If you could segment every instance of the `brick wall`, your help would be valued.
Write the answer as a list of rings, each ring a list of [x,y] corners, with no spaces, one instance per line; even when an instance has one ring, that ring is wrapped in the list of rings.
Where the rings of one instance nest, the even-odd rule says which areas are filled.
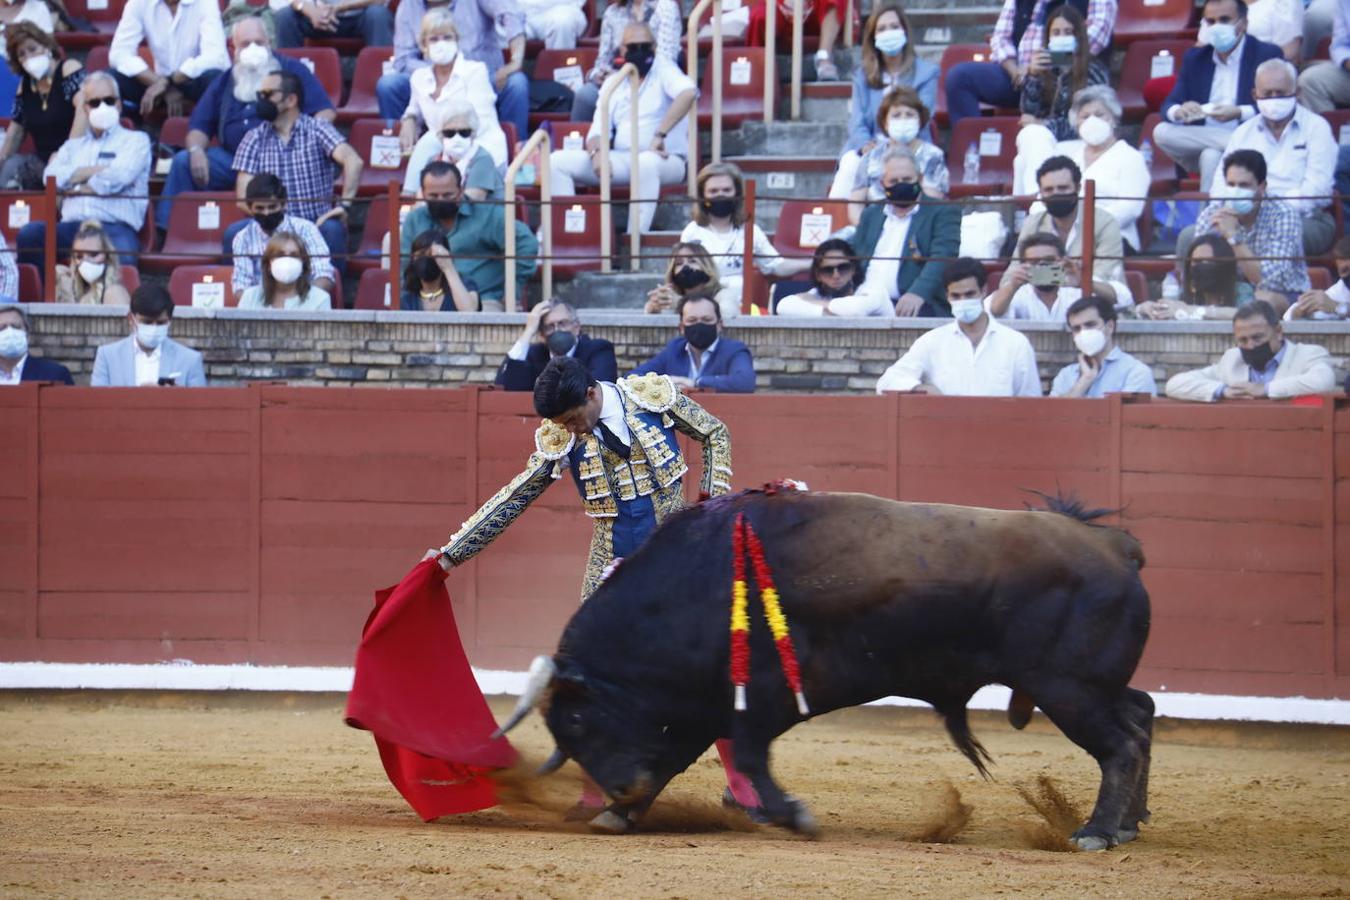
[[[419,313],[348,311],[319,314],[229,310],[178,309],[172,328],[172,337],[205,353],[208,379],[219,386],[258,380],[286,381],[292,384],[442,386],[492,382],[498,365],[523,326],[523,314]],[[880,373],[933,324],[890,319],[796,321],[769,317],[740,318],[727,332],[752,347],[760,390],[793,392],[871,392]],[[127,334],[125,310],[49,304],[30,305],[35,353],[68,365],[78,383],[88,383],[97,347]],[[1231,345],[1231,325],[1220,322],[1129,322],[1118,325],[1122,346],[1151,366],[1160,386],[1173,373],[1209,363]],[[675,317],[582,310],[584,331],[615,342],[621,374],[650,357],[675,333]],[[1031,338],[1045,383],[1075,356],[1070,338],[1060,326],[1022,322],[1021,329]],[[1325,345],[1341,367],[1350,356],[1350,324],[1294,324],[1286,329],[1294,339]]]

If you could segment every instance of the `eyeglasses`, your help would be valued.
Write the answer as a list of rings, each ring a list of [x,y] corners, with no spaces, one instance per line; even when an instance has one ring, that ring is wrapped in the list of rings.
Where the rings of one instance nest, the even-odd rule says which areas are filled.
[[[107,105],[115,108],[119,102],[116,97],[99,97],[97,98],[88,98],[87,103],[89,109],[95,109],[102,105]]]
[[[576,320],[572,318],[568,318],[555,322],[543,322],[540,326],[540,332],[545,335],[549,334],[558,329],[569,329],[576,324]]]
[[[854,264],[850,262],[846,262],[833,265],[823,265],[818,268],[820,274],[828,276],[851,273],[854,269]]]
[[[266,100],[271,100],[275,95],[283,93],[280,89],[275,89],[271,90],[259,90],[256,95],[256,96],[259,101]]]
[[[441,133],[444,138],[460,137],[465,138],[472,138],[474,134],[473,128],[448,129],[443,129]]]

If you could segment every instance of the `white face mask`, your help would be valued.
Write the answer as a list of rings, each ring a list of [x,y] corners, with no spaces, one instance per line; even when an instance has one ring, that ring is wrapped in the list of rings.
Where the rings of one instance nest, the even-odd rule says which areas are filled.
[[[950,301],[953,317],[959,322],[966,324],[971,324],[980,318],[984,311],[983,301],[977,298]]]
[[[428,46],[428,58],[434,65],[447,65],[454,61],[458,53],[457,41],[450,39],[437,39],[431,41]]]
[[[1107,121],[1093,114],[1084,118],[1078,125],[1078,135],[1090,146],[1097,147],[1107,142],[1113,136],[1114,130]]]
[[[887,124],[887,133],[892,140],[902,143],[909,143],[917,137],[919,130],[919,118],[890,118]]]
[[[1047,42],[1047,51],[1051,53],[1074,53],[1077,47],[1075,35],[1068,34],[1051,36]]]
[[[246,67],[256,69],[268,62],[271,56],[270,52],[263,44],[254,43],[246,46],[237,52],[236,61]]]
[[[77,268],[81,277],[88,283],[98,282],[102,277],[106,269],[106,264],[85,260],[79,263]]]
[[[1292,116],[1296,110],[1297,102],[1296,97],[1276,97],[1272,98],[1258,99],[1256,103],[1262,117],[1271,122],[1281,122]]]
[[[35,80],[40,80],[47,75],[50,70],[53,61],[50,53],[42,53],[29,57],[23,61],[22,66],[27,73]]]
[[[119,111],[117,107],[102,104],[88,112],[88,122],[92,127],[101,132],[109,129],[119,122]]]
[[[275,258],[270,262],[270,271],[273,278],[280,284],[289,285],[295,283],[303,272],[303,261],[295,257],[284,256]]]
[[[1076,347],[1084,356],[1091,357],[1095,356],[1105,348],[1108,338],[1103,330],[1095,328],[1084,328],[1073,335],[1073,340]]]
[[[152,351],[159,348],[168,335],[169,331],[169,323],[151,324],[136,322],[136,335],[137,341],[146,351]]]
[[[444,153],[453,160],[458,161],[462,159],[471,146],[473,142],[472,138],[467,138],[456,135],[448,138],[443,138],[442,142]]]
[[[0,329],[0,358],[12,360],[18,360],[28,353],[28,339],[26,330],[12,325]]]

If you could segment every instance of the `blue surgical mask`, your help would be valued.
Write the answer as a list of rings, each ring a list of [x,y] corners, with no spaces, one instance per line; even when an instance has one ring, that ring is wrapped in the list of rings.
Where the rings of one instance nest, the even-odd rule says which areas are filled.
[[[1211,46],[1220,53],[1229,53],[1237,44],[1239,39],[1235,25],[1230,23],[1216,23],[1208,27],[1208,39]]]
[[[1248,215],[1254,207],[1255,192],[1249,188],[1235,187],[1229,187],[1224,190],[1224,201],[1227,206],[1239,215]]]
[[[978,298],[950,300],[953,317],[962,324],[971,324],[980,318],[984,311],[983,300]]]
[[[1059,35],[1050,37],[1047,44],[1047,50],[1051,53],[1072,53],[1076,51],[1076,36],[1071,35]]]
[[[0,357],[10,360],[18,360],[28,353],[28,338],[26,330],[12,325],[8,325],[0,329]]]
[[[884,32],[880,32],[875,35],[874,42],[878,51],[887,56],[896,56],[902,52],[907,43],[907,36],[903,28],[896,28]]]

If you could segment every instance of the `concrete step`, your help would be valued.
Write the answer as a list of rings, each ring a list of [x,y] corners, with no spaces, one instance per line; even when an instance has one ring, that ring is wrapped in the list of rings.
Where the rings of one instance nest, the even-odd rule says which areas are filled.
[[[846,120],[837,122],[820,122],[810,121],[765,123],[761,121],[747,121],[739,129],[723,133],[723,155],[728,157],[751,156],[769,156],[792,157],[837,155],[846,140],[847,129]]]
[[[942,6],[907,7],[906,12],[919,47],[941,47],[953,43],[986,43],[1000,11],[1000,6],[981,4],[955,8],[945,2]]]
[[[572,281],[560,284],[556,290],[557,295],[578,307],[641,310],[646,302],[647,294],[662,281],[662,275],[644,272],[636,273],[625,271],[608,273],[590,272],[581,273]]]

